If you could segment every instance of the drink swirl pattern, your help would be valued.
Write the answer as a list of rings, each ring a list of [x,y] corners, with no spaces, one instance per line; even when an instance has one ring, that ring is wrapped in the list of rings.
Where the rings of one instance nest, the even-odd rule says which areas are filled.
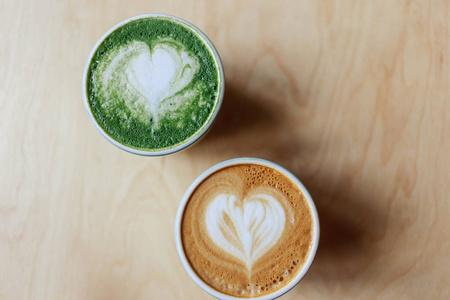
[[[199,67],[199,63],[194,53],[188,50],[181,44],[171,39],[160,39],[152,44],[151,49],[145,42],[133,41],[109,51],[99,63],[96,71],[93,75],[93,81],[98,89],[97,93],[104,95],[102,104],[106,107],[117,105],[118,101],[122,101],[133,117],[144,123],[157,127],[160,119],[170,114],[170,119],[176,119],[181,112],[180,107],[188,104],[201,89],[201,82],[187,89]]]
[[[123,146],[139,151],[158,152],[180,147],[203,134],[215,116],[220,105],[223,94],[223,75],[220,60],[212,45],[207,38],[187,23],[174,17],[159,15],[144,15],[118,25],[99,42],[88,61],[89,65],[84,74],[84,80],[88,113],[92,113],[92,120],[101,128],[100,132]]]
[[[200,183],[189,198],[182,218],[181,233],[183,247],[186,257],[194,271],[203,281],[213,288],[225,294],[240,297],[252,297],[266,295],[278,290],[285,286],[299,273],[308,257],[312,243],[313,230],[311,211],[299,189],[285,176],[272,168],[250,164],[243,164],[224,168],[212,174]]]

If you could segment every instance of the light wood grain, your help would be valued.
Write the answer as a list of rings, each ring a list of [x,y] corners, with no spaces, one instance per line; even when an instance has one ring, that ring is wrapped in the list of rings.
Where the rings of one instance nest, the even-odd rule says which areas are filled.
[[[390,1],[220,1],[212,0],[190,1],[109,1],[3,0],[0,14],[0,299],[84,299],[88,300],[141,299],[207,299],[211,298],[192,282],[181,266],[174,245],[174,219],[179,200],[188,186],[203,170],[225,159],[243,156],[262,157],[281,164],[295,173],[311,192],[318,208],[322,229],[321,241],[315,262],[304,280],[282,299],[450,299],[450,263],[450,91],[449,2],[444,0]],[[117,149],[101,137],[90,122],[82,104],[81,75],[89,51],[99,37],[114,24],[128,17],[148,12],[158,12],[176,15],[194,23],[212,39],[222,57],[226,74],[226,97],[218,119],[208,136],[196,145],[182,152],[162,158],[137,157]]]

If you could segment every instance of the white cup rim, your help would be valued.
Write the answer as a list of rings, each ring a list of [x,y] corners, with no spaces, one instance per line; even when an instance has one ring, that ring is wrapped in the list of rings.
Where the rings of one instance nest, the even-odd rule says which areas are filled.
[[[273,162],[264,159],[247,157],[241,157],[224,161],[213,166],[205,171],[195,179],[186,191],[179,205],[175,222],[175,239],[177,251],[182,264],[185,269],[194,282],[198,285],[205,291],[216,298],[224,300],[236,300],[241,298],[224,294],[214,289],[205,283],[195,272],[192,268],[187,259],[182,245],[181,234],[181,222],[185,207],[191,195],[196,188],[202,181],[215,172],[226,167],[241,164],[254,164],[261,165],[275,169],[293,181],[296,186],[298,186],[305,198],[310,208],[312,217],[314,230],[311,248],[307,259],[302,269],[293,280],[285,286],[271,294],[257,297],[253,297],[253,299],[264,300],[269,300],[277,298],[288,292],[298,284],[308,271],[314,259],[318,247],[320,231],[319,219],[315,205],[309,193],[297,177],[285,168]]]
[[[225,80],[222,62],[218,53],[215,47],[211,41],[198,27],[187,21],[178,17],[166,14],[154,13],[142,14],[128,18],[118,23],[112,27],[105,33],[101,37],[94,46],[91,51],[85,65],[82,77],[82,93],[84,105],[91,121],[103,137],[107,139],[110,143],[119,148],[130,153],[145,156],[162,156],[178,152],[192,145],[204,136],[214,122],[221,107],[223,99],[225,87]],[[185,141],[172,148],[167,148],[155,150],[141,150],[126,146],[113,139],[97,122],[94,117],[90,107],[87,95],[87,77],[90,64],[93,57],[96,51],[103,41],[114,31],[118,28],[132,21],[145,18],[154,18],[157,17],[163,17],[175,20],[186,25],[199,35],[202,40],[209,46],[218,67],[219,67],[220,93],[213,113],[206,124],[204,124],[202,130]]]

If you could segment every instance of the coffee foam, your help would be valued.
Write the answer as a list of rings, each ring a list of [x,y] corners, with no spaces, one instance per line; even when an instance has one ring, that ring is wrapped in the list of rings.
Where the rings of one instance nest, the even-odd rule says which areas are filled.
[[[93,76],[97,84],[99,92],[104,95],[104,106],[115,105],[122,100],[134,117],[145,123],[151,123],[157,125],[160,118],[167,115],[176,110],[193,96],[198,91],[199,86],[189,88],[183,91],[191,82],[199,67],[199,63],[195,55],[189,51],[181,44],[169,38],[159,39],[150,46],[140,41],[132,41],[122,46],[111,49],[100,61],[96,72]]]
[[[263,166],[244,164],[225,168],[209,176],[198,186],[191,196],[186,206],[182,221],[182,242],[187,259],[194,270],[203,281],[220,292],[238,297],[251,297],[269,294],[281,288],[290,282],[302,268],[308,256],[311,245],[313,232],[311,211],[299,189],[287,178],[276,170]]]
[[[263,191],[259,191],[262,193],[251,196],[242,203],[233,195],[225,194],[218,195],[209,205],[205,213],[206,225],[209,235],[218,247],[239,259],[246,264],[247,269],[251,271],[254,262],[276,244],[284,229],[285,225],[285,214],[283,208],[276,199]]]

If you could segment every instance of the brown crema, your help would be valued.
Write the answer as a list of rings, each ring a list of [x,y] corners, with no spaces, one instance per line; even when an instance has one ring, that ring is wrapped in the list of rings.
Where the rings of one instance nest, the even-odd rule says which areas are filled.
[[[189,263],[198,276],[207,284],[219,292],[238,297],[256,297],[273,293],[290,283],[302,269],[310,252],[314,230],[311,210],[299,188],[287,177],[275,169],[261,165],[249,164],[239,164],[216,171],[199,184],[190,197],[186,205],[181,224],[181,236],[183,248]]]

